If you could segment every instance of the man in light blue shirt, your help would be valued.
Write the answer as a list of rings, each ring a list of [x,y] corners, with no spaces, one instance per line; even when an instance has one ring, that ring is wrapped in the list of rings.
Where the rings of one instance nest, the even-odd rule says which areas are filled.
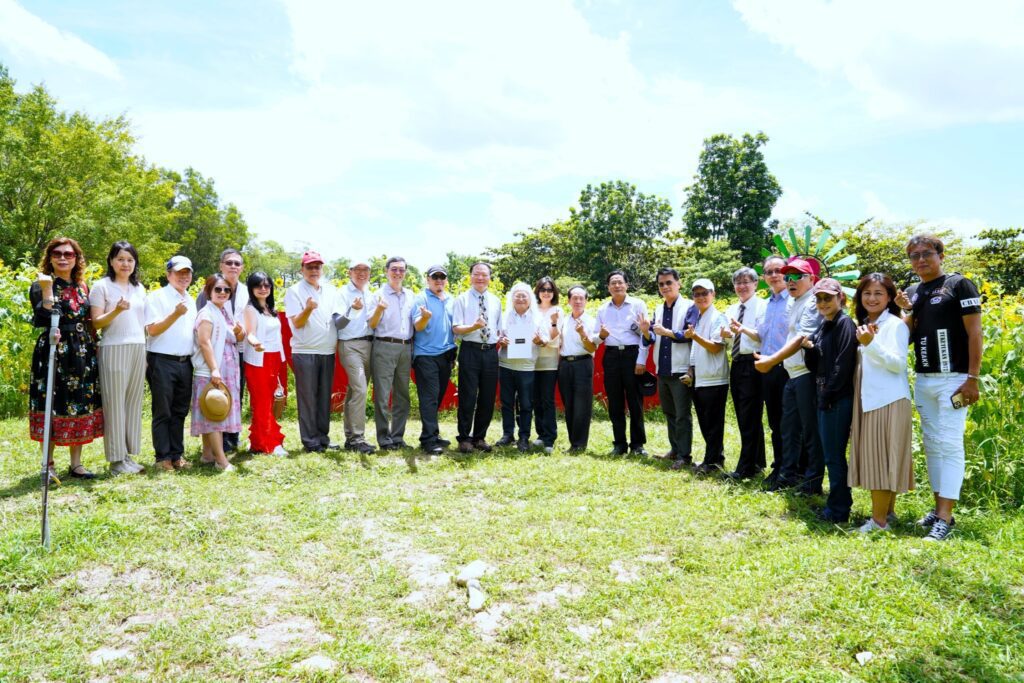
[[[422,450],[429,455],[440,455],[450,442],[440,437],[438,414],[440,405],[448,389],[450,378],[456,355],[456,348],[452,327],[454,299],[446,292],[447,272],[443,265],[433,265],[427,271],[426,290],[414,298],[411,313],[411,319],[415,332],[413,348],[413,360],[422,426],[420,440]]]

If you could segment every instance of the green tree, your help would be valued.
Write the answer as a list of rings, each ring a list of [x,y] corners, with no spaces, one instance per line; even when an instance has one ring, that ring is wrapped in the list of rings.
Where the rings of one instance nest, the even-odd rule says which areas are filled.
[[[564,222],[558,222],[529,229],[525,232],[515,232],[516,240],[488,250],[487,255],[494,267],[494,275],[503,282],[510,284],[521,281],[531,284],[543,276],[555,277],[577,269],[577,262],[571,258],[575,226]]]
[[[700,244],[696,244],[686,239],[685,235],[679,232],[673,232],[666,235],[663,248],[658,251],[664,255],[663,260],[658,266],[672,267],[679,272],[682,292],[688,292],[693,282],[699,278],[710,278],[715,285],[716,292],[720,297],[733,294],[732,276],[744,263],[738,250],[733,249],[726,240],[710,240]]]
[[[278,242],[271,240],[249,242],[243,252],[246,265],[245,271],[249,273],[263,271],[276,280],[280,278],[285,287],[291,285],[300,277],[301,265],[301,253],[296,251],[288,251]]]
[[[223,207],[215,189],[213,179],[207,178],[190,166],[181,174],[174,171],[164,171],[164,176],[173,184],[174,194],[169,206],[173,219],[164,234],[165,239],[180,245],[179,251],[192,259],[196,275],[205,276],[217,271],[221,252],[229,247],[244,251],[250,238],[247,224],[238,209],[232,204]]]
[[[386,262],[392,256],[385,254],[370,257],[370,283],[372,287],[377,288],[384,287],[387,283],[387,277],[385,267]],[[407,271],[402,285],[409,288],[416,292],[422,291],[424,285],[422,272],[416,267],[412,265],[407,260],[406,265]]]
[[[1018,292],[1024,289],[1024,238],[1024,228],[1009,228],[1005,229],[987,229],[978,234],[978,238],[986,241],[978,250],[977,256],[986,278],[1000,284],[1006,292]]]
[[[557,260],[549,274],[561,275],[567,272],[578,274],[582,282],[592,292],[604,292],[606,276],[611,270],[622,269],[634,288],[652,292],[656,289],[655,274],[658,266],[655,245],[658,238],[667,231],[672,212],[669,202],[662,198],[637,192],[636,186],[620,180],[602,183],[596,187],[588,184],[580,194],[579,207],[570,209],[565,242],[565,258]]]
[[[128,240],[138,248],[143,276],[153,278],[163,272],[163,265],[178,245],[164,234],[172,218],[166,208],[173,190],[159,172],[131,152],[135,141],[124,117],[94,121],[82,113],[67,114],[58,110],[56,102],[41,85],[19,95],[6,69],[0,64],[0,258],[7,262],[35,261],[46,242],[60,233],[78,240],[90,261],[102,261],[113,241]]]
[[[761,248],[766,246],[773,226],[769,221],[773,207],[782,193],[781,186],[767,168],[761,149],[770,139],[762,131],[755,135],[745,134],[738,140],[728,134],[718,134],[705,139],[693,185],[685,189],[687,197],[683,205],[683,221],[687,236],[697,244],[716,239],[725,239],[732,248],[740,252],[745,262],[757,262]]]

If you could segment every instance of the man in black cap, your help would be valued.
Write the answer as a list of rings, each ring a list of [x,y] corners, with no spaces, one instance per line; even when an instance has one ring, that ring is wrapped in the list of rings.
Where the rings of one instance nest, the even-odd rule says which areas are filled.
[[[427,270],[426,279],[427,288],[414,298],[411,315],[415,333],[413,347],[413,361],[422,426],[420,440],[422,450],[428,454],[439,455],[450,442],[440,437],[438,417],[439,407],[447,391],[456,354],[452,325],[454,299],[446,293],[447,273],[445,266],[433,265]]]

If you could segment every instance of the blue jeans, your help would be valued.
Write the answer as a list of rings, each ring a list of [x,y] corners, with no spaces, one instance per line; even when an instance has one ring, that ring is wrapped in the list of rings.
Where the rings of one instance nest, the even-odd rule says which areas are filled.
[[[519,425],[519,440],[528,440],[530,435],[533,409],[534,377],[534,371],[519,371],[500,366],[499,372],[501,408],[503,431],[504,436],[513,438],[516,424]]]
[[[848,517],[852,504],[851,490],[848,484],[848,465],[846,454],[850,433],[852,419],[853,397],[849,396],[839,399],[828,409],[818,407],[818,427],[823,449],[823,455],[829,478],[829,492],[826,502],[825,509],[836,517]]]
[[[779,481],[793,485],[798,485],[812,493],[820,493],[824,470],[821,439],[817,425],[817,403],[815,379],[813,374],[807,373],[787,381],[783,395],[782,430],[784,449],[784,457]]]

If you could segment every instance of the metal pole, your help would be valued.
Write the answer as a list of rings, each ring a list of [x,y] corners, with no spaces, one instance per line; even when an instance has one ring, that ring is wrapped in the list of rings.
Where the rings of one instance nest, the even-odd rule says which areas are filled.
[[[59,328],[60,314],[58,302],[54,302],[51,313],[51,322],[49,338],[49,355],[46,386],[47,390],[45,405],[43,438],[42,447],[42,470],[41,474],[42,496],[42,545],[46,550],[50,550],[51,544],[48,511],[48,498],[50,478],[49,473],[49,462],[53,412],[53,400],[55,384],[55,373],[57,345],[59,340]]]

